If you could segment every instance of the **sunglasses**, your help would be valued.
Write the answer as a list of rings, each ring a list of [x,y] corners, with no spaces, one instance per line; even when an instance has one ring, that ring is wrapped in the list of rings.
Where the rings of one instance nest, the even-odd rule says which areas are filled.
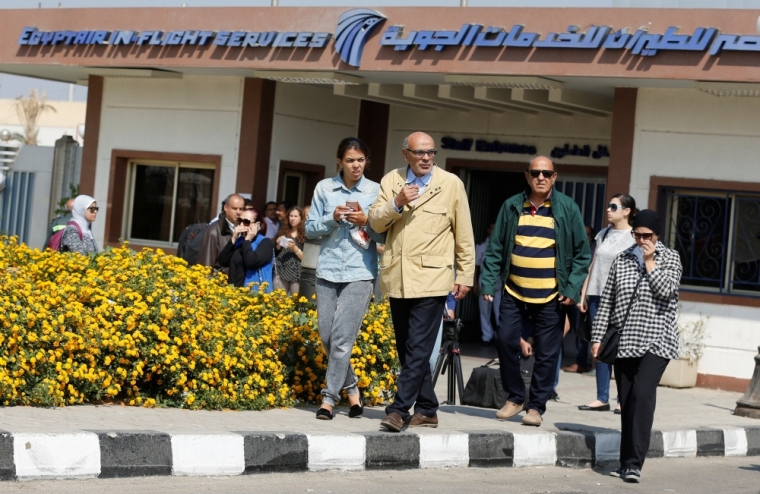
[[[250,226],[252,222],[252,221],[248,219],[241,218],[238,220],[238,224],[241,224],[245,226]]]
[[[627,209],[622,206],[615,203],[611,203],[607,205],[607,208],[611,210],[612,212],[616,212],[616,211],[625,209]]]
[[[99,207],[90,207],[89,206],[88,211],[95,213],[99,211]]]
[[[651,240],[654,234],[655,233],[640,233],[632,231],[631,233],[635,240],[640,240],[642,239],[647,241]]]
[[[541,174],[546,179],[550,178],[555,175],[556,172],[552,170],[538,170],[533,169],[531,170],[527,170],[531,177],[536,178],[538,178]]]

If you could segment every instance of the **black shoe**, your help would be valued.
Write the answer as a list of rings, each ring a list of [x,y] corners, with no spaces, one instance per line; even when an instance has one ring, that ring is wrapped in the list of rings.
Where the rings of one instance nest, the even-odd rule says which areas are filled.
[[[639,483],[641,479],[641,471],[637,469],[627,469],[622,477],[625,482],[632,483]]]
[[[358,418],[362,416],[363,412],[363,405],[361,401],[360,400],[360,404],[352,405],[349,410],[348,414],[349,418]]]
[[[617,408],[614,410],[614,414],[620,415],[622,414],[622,410],[618,408]]]
[[[332,420],[333,416],[332,412],[324,408],[319,408],[316,413],[316,418],[322,420]]]
[[[603,404],[605,405],[595,406],[590,406],[586,405],[578,406],[578,409],[582,411],[609,411],[610,409],[610,405],[608,404]]]
[[[549,399],[554,401],[558,401],[560,400],[559,396],[555,390],[552,390],[549,396]]]
[[[609,473],[609,475],[613,477],[620,478],[622,478],[625,472],[625,468],[621,467]]]

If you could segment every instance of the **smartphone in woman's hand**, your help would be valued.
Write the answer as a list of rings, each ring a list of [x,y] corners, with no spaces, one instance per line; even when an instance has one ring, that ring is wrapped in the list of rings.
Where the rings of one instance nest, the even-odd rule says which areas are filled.
[[[360,209],[360,207],[358,201],[347,201],[346,204],[346,206],[352,209],[352,211],[359,211]]]

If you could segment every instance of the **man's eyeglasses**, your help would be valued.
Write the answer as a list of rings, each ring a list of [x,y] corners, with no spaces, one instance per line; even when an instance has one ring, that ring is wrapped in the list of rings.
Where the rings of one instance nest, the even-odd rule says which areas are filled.
[[[550,178],[555,175],[556,172],[552,170],[538,170],[532,169],[527,172],[529,173],[531,177],[536,178],[538,178],[541,174],[546,179]]]
[[[412,150],[407,148],[406,151],[407,151],[415,155],[415,157],[419,158],[423,158],[426,154],[430,156],[431,157],[435,157],[436,153],[437,155],[438,150],[434,149],[426,150]]]
[[[635,240],[640,240],[642,239],[647,241],[651,240],[654,234],[655,233],[640,233],[632,231],[631,233]]]
[[[616,212],[616,211],[625,209],[624,207],[615,203],[611,203],[607,205],[607,208],[611,210],[612,212]]]
[[[93,213],[95,213],[99,211],[99,207],[90,207],[86,209]]]

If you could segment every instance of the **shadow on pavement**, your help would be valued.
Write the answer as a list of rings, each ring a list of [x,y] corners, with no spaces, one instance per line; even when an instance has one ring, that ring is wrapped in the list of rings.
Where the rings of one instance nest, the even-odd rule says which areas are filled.
[[[620,433],[619,429],[613,429],[605,427],[599,427],[587,424],[576,423],[566,422],[555,422],[554,425],[557,429],[561,431],[576,432],[583,432],[602,433],[606,432],[613,433]]]

